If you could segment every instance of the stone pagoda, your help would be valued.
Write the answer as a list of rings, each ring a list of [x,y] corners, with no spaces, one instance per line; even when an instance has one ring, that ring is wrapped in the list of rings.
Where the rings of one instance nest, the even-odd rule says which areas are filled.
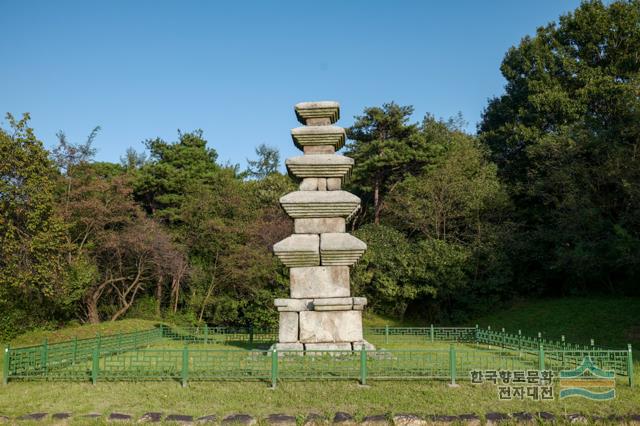
[[[344,129],[333,125],[339,118],[339,106],[337,102],[301,102],[294,107],[298,121],[304,125],[291,131],[294,143],[305,155],[288,158],[285,163],[289,173],[300,181],[299,190],[283,196],[280,200],[282,207],[294,221],[294,234],[272,246],[274,253],[290,270],[290,298],[274,300],[279,313],[279,339],[275,349],[316,350],[360,350],[364,344],[368,350],[374,347],[363,340],[362,313],[367,298],[352,297],[350,289],[350,269],[359,259],[367,248],[365,243],[346,232],[346,223],[359,208],[360,198],[341,189],[354,164],[353,159],[335,153],[345,144],[346,134]]]

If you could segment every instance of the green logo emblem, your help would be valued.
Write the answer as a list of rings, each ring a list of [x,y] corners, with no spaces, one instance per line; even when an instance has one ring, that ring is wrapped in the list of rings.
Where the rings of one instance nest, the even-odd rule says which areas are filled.
[[[560,371],[559,375],[560,381],[560,389],[559,398],[564,398],[577,396],[593,400],[605,401],[615,398],[615,372],[602,370],[595,365],[589,356],[582,360],[582,364],[575,369],[571,370]]]

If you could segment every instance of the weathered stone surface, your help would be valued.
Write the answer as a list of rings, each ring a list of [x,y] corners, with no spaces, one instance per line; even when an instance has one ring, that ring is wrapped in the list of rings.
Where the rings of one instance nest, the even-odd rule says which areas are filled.
[[[226,417],[222,420],[222,424],[225,425],[239,424],[246,425],[255,425],[257,422],[255,418],[247,414],[233,414]]]
[[[294,220],[294,232],[297,234],[308,234],[337,233],[346,231],[346,223],[345,218],[337,217],[331,218],[303,218]]]
[[[379,415],[372,415],[364,417],[361,423],[360,422],[361,426],[385,426],[389,424],[389,423],[388,419],[386,415],[381,414]]]
[[[319,101],[317,102],[301,102],[296,104],[294,108],[297,119],[303,124],[313,124],[308,122],[311,120],[326,119],[331,123],[335,123],[340,117],[339,110],[340,112],[340,106],[338,102],[332,101]]]
[[[348,311],[352,310],[353,306],[354,305],[348,304],[350,305],[326,305],[314,306],[314,310],[317,311]]]
[[[342,179],[340,178],[335,178],[331,177],[327,179],[327,190],[331,191],[340,190],[342,185]]]
[[[138,421],[140,423],[153,423],[160,422],[162,419],[162,413],[158,412],[149,412],[144,414],[143,414]]]
[[[318,179],[314,177],[312,178],[304,178],[301,182],[298,188],[302,191],[314,191],[318,190]]]
[[[338,297],[334,298],[317,298],[313,299],[313,307],[322,306],[346,305],[352,305],[354,298],[348,297]]]
[[[463,414],[458,416],[460,423],[462,423],[469,426],[480,426],[481,424],[481,419],[476,415],[472,413],[468,414]]]
[[[294,219],[301,218],[346,217],[350,216],[360,207],[360,198],[346,191],[338,190],[340,191],[295,191],[287,194],[280,198],[280,203],[287,214]]]
[[[303,151],[305,155],[331,154],[334,154],[336,151],[334,146],[328,145],[315,146],[309,145],[305,145]]]
[[[327,189],[327,182],[326,178],[318,178],[318,191],[326,191]]]
[[[455,422],[459,421],[459,420],[458,416],[446,415],[433,415],[428,418],[429,419],[429,423],[435,425],[449,425]]]
[[[287,343],[298,342],[299,322],[299,314],[296,312],[279,312],[279,342]]]
[[[320,253],[322,265],[340,265],[351,266],[357,262],[367,248],[366,243],[347,233],[324,233],[320,235]]]
[[[303,150],[307,146],[332,146],[336,151],[343,147],[346,139],[346,132],[342,127],[330,125],[321,125],[319,126],[304,126],[291,129],[291,133],[294,144],[298,149]]]
[[[306,155],[291,157],[285,160],[285,164],[289,173],[298,178],[321,178],[326,180],[326,178],[336,178],[340,179],[339,183],[349,176],[355,161],[348,157],[336,154],[316,154],[314,155]]]
[[[351,351],[352,347],[351,343],[306,343],[304,344],[306,352],[313,351]]]
[[[200,417],[196,420],[196,423],[204,424],[207,423],[217,423],[217,419],[218,420],[216,415],[208,415]]]
[[[32,421],[40,421],[44,419],[45,419],[48,414],[49,413],[41,412],[37,412],[35,413],[31,413],[23,415],[18,417],[17,420]]]
[[[320,261],[319,252],[319,237],[315,234],[294,234],[274,244],[273,249],[274,254],[279,258],[282,263],[289,267],[318,266]]]
[[[286,343],[280,342],[273,345],[274,349],[278,350],[291,351],[300,351],[304,350],[304,346],[303,344],[298,342],[294,343]]]
[[[333,423],[336,424],[341,424],[345,425],[350,424],[355,424],[355,419],[350,414],[343,412],[338,412],[334,414]]]
[[[495,425],[501,423],[508,422],[510,418],[507,414],[503,413],[495,412],[490,412],[485,414],[485,418],[487,426],[488,425]]]
[[[280,312],[298,312],[306,310],[311,310],[313,307],[313,299],[275,299],[274,304]]]
[[[414,414],[397,414],[392,417],[393,423],[396,426],[424,426],[428,423],[426,420]]]
[[[284,414],[271,414],[265,419],[265,423],[273,425],[296,426],[296,417]]]
[[[350,296],[349,276],[349,268],[345,266],[323,266],[319,267],[303,267],[290,269],[290,289],[292,298],[300,298],[341,297],[346,297]]]
[[[574,414],[570,414],[566,415],[566,418],[569,423],[581,423],[585,424],[589,422],[588,418],[580,413],[572,413]]]
[[[353,297],[353,304],[356,305],[366,305],[367,303],[367,298],[365,297]]]
[[[517,413],[512,413],[512,418],[516,420],[519,423],[532,423],[535,421],[534,417],[531,413],[525,412],[515,412]]]
[[[325,343],[363,341],[362,328],[362,312],[350,310],[348,311],[338,311],[328,312],[308,311],[300,312],[299,329],[299,338],[302,343]]]
[[[552,413],[543,411],[536,413],[536,416],[540,418],[541,420],[549,422],[552,422],[556,420],[556,416]]]
[[[173,422],[185,424],[188,424],[193,422],[193,417],[189,415],[179,414],[169,414],[165,419],[166,422]]]
[[[375,346],[372,344],[368,342],[363,340],[364,341],[353,342],[352,344],[353,350],[359,351],[362,350],[363,345],[365,350],[375,350]]]
[[[328,422],[327,418],[317,413],[309,413],[306,417],[303,424],[305,426],[323,425],[328,423]]]
[[[71,417],[71,413],[67,412],[58,412],[60,413],[55,413],[51,416],[53,420],[65,420],[70,418]]]
[[[126,421],[128,422],[132,420],[132,416],[128,414],[114,412],[109,415],[108,420],[111,421]]]

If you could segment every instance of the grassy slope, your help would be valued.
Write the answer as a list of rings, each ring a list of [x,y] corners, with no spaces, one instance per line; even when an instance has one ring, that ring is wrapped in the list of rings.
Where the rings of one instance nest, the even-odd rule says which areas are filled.
[[[538,300],[518,303],[507,309],[497,310],[493,313],[477,319],[469,324],[478,324],[483,327],[490,325],[495,329],[499,329],[503,327],[508,331],[515,332],[520,328],[525,335],[534,336],[540,331],[547,338],[559,339],[563,333],[569,342],[588,344],[591,338],[595,339],[596,344],[616,348],[625,348],[630,342],[636,350],[640,349],[640,298],[566,298],[564,299]]]
[[[299,415],[309,412],[317,412],[329,415],[336,411],[346,411],[360,416],[379,413],[410,412],[421,414],[457,414],[471,412],[481,414],[491,411],[511,412],[520,411],[552,411],[558,414],[580,412],[596,415],[638,412],[640,405],[640,392],[621,383],[617,387],[618,396],[614,401],[601,403],[574,398],[561,401],[545,402],[520,401],[502,402],[497,400],[495,387],[477,387],[464,383],[458,388],[448,388],[444,382],[371,382],[369,388],[363,388],[352,382],[282,382],[276,390],[271,390],[263,383],[214,382],[192,383],[185,390],[176,382],[144,383],[100,383],[95,386],[84,383],[11,383],[6,387],[0,386],[0,414],[12,416],[35,411],[59,412],[66,411],[77,413],[122,411],[137,415],[148,411],[177,412],[199,416],[212,413],[224,415],[236,412],[247,412],[260,416],[280,412]],[[593,336],[599,344],[618,346],[630,340],[639,347],[637,331],[640,324],[640,299],[566,299],[553,301],[535,301],[519,304],[509,309],[477,319],[474,323],[513,330],[521,329],[528,335],[544,330],[546,336],[555,337],[564,333],[569,341],[586,341]],[[121,322],[71,328],[49,333],[39,332],[29,333],[13,341],[11,345],[39,343],[45,336],[51,341],[60,340],[73,335],[92,337],[98,330],[103,334],[119,331],[149,328],[155,322],[135,320],[126,320]],[[365,325],[402,325],[384,318],[369,316]],[[636,383],[640,383],[640,365],[636,356]]]

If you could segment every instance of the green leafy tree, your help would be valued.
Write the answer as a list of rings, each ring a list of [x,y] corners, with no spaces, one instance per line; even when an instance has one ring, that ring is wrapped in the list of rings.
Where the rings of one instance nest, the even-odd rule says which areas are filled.
[[[410,106],[400,106],[392,102],[385,104],[381,107],[373,107],[365,108],[364,115],[356,117],[354,125],[348,129],[348,136],[351,141],[348,145],[346,155],[354,158],[356,166],[353,171],[351,185],[373,205],[373,220],[375,224],[379,224],[385,196],[392,184],[402,178],[407,169],[420,166],[419,149],[415,149],[420,145],[417,125],[408,123],[414,108]]]
[[[527,243],[514,246],[514,252],[520,259],[518,282],[522,288],[540,289],[555,293],[582,292],[590,290],[635,291],[638,274],[637,252],[632,255],[629,246],[638,247],[640,232],[640,168],[637,163],[640,144],[640,56],[640,1],[615,1],[605,6],[601,1],[587,1],[573,12],[561,17],[559,22],[540,27],[534,37],[526,37],[506,54],[501,69],[506,81],[505,94],[490,101],[479,128],[482,141],[488,146],[503,178],[508,182],[522,232],[518,239]]]
[[[7,316],[6,328],[0,332],[9,333],[20,330],[52,315],[68,300],[69,295],[62,279],[64,267],[64,223],[56,213],[55,204],[55,168],[42,144],[28,126],[29,115],[25,113],[22,119],[18,120],[8,113],[9,130],[0,129],[0,219],[0,308]]]
[[[179,220],[180,210],[185,198],[185,194],[200,185],[215,187],[222,173],[221,167],[216,163],[217,155],[216,151],[207,147],[201,130],[187,133],[179,132],[178,142],[168,143],[158,138],[145,141],[150,153],[150,159],[139,171],[135,184],[135,195],[147,211],[159,219],[163,220],[170,224],[174,224]]]

